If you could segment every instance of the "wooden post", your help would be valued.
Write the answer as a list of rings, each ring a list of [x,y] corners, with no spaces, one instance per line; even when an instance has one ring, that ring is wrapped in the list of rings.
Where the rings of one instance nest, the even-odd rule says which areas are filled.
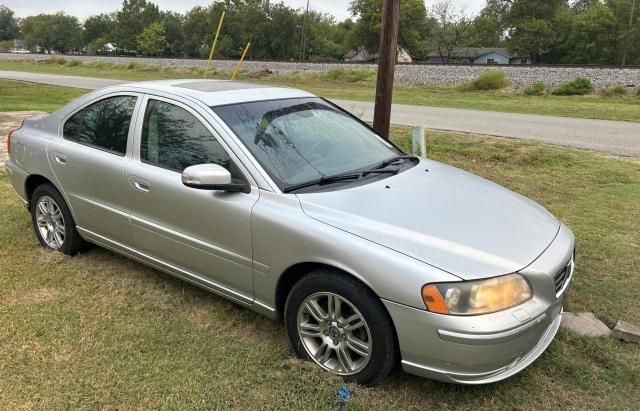
[[[400,0],[384,0],[380,38],[379,55],[379,65],[378,69],[375,102],[373,127],[380,134],[388,139],[389,135],[390,119],[394,78],[395,67],[397,56],[397,45],[399,16]]]
[[[205,78],[206,79],[208,74],[210,65],[213,58],[218,39],[224,19],[225,15],[225,11],[223,11],[219,22],[212,46],[207,64],[204,74],[203,78]]]
[[[241,66],[243,62],[250,47],[251,43],[249,41],[246,46],[242,55],[239,61],[235,70],[232,75],[231,80],[236,80],[241,68]]]

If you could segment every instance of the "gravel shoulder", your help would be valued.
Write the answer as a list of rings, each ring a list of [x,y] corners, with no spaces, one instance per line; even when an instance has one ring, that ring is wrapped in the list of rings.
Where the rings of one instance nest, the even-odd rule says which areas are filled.
[[[640,68],[636,67],[627,68],[611,67],[581,67],[514,65],[494,66],[432,64],[398,64],[395,71],[395,83],[402,85],[434,84],[445,86],[457,84],[475,79],[483,70],[498,69],[505,71],[514,89],[521,89],[536,81],[544,81],[547,86],[553,87],[563,82],[574,79],[578,76],[586,77],[592,80],[595,90],[599,90],[609,85],[620,84],[633,88],[640,86]],[[252,72],[267,71],[278,74],[284,74],[296,72],[309,73],[320,73],[338,69],[364,69],[377,70],[377,65],[368,63],[347,63],[256,61],[247,60],[243,64],[243,72]],[[122,57],[94,56],[63,56],[66,58],[85,62],[98,61],[122,64],[135,63],[163,67],[190,68],[194,67],[202,69],[207,65],[207,60],[197,59]],[[9,60],[22,60],[26,59],[43,60],[53,56],[38,54],[18,54],[0,53],[0,59]],[[213,65],[218,71],[231,72],[236,68],[237,60],[213,60]]]

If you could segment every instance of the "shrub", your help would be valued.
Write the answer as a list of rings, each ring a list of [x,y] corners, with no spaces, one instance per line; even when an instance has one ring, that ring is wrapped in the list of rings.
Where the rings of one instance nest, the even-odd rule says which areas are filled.
[[[14,48],[14,42],[11,40],[2,40],[4,41],[0,41],[0,52],[4,53],[9,51],[9,50]]]
[[[66,65],[70,67],[75,67],[81,65],[82,63],[80,60],[76,59],[71,59],[67,61]]]
[[[563,83],[555,89],[553,90],[552,94],[557,95],[562,95],[566,96],[575,95],[585,95],[590,93],[593,89],[592,82],[588,78],[582,77],[578,77],[573,80]]]
[[[250,71],[252,72],[246,73],[246,77],[252,79],[262,79],[270,77],[272,73],[272,71],[268,69],[261,69],[263,70]]]
[[[113,67],[113,64],[105,61],[99,60],[95,60],[88,63],[87,66],[91,68],[101,69],[104,68],[109,68]]]
[[[58,56],[53,56],[48,59],[44,60],[45,64],[54,64],[63,65],[67,63],[67,61],[64,57]]]
[[[543,81],[537,81],[527,86],[524,90],[524,94],[528,96],[539,96],[544,94],[545,92],[545,85]]]
[[[507,77],[505,72],[501,70],[489,70],[483,72],[474,80],[462,86],[462,89],[466,91],[495,90],[502,89],[510,85],[510,82]]]
[[[617,84],[615,85],[607,86],[601,90],[602,95],[609,97],[615,96],[626,95],[627,93],[627,87],[621,84]]]
[[[376,71],[369,69],[352,69],[340,68],[338,69],[331,70],[323,74],[323,76],[325,79],[352,83],[357,82],[375,80],[376,76]]]
[[[121,70],[134,71],[143,72],[154,71],[158,71],[162,68],[158,66],[153,66],[133,61],[131,61],[126,64],[113,64],[112,68]]]

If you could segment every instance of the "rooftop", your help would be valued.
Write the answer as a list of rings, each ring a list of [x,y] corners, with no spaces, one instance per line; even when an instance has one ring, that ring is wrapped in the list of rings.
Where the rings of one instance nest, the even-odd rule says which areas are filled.
[[[313,97],[313,95],[302,90],[263,84],[257,84],[245,82],[225,80],[183,79],[185,80],[162,80],[127,83],[116,87],[120,89],[138,89],[143,92],[160,92],[189,97],[200,101],[209,106],[218,106],[245,102],[304,97]]]
[[[496,47],[492,48],[477,48],[470,47],[466,48],[460,48],[454,49],[451,53],[451,58],[469,58],[474,59],[487,54],[494,53],[498,53],[510,58],[515,56],[508,52],[507,48],[500,48]],[[438,51],[435,51],[429,54],[430,57],[440,57]]]

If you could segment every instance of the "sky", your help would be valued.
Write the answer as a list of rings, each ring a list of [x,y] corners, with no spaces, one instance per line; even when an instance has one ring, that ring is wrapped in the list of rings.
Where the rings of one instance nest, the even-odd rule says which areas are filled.
[[[82,20],[91,15],[118,10],[121,6],[123,0],[0,0],[0,4],[4,4],[15,12],[18,17],[25,17],[29,15],[44,13],[54,13],[61,10],[68,14],[76,16]],[[338,20],[343,20],[351,16],[348,10],[349,0],[310,0],[310,8],[321,12],[333,14]],[[213,2],[210,0],[151,0],[163,10],[170,10],[184,12],[198,5],[205,6]],[[476,14],[484,4],[484,0],[452,0],[457,6],[464,7],[467,13]],[[306,7],[306,0],[281,0],[293,8],[301,8]],[[428,6],[436,0],[426,0]]]

